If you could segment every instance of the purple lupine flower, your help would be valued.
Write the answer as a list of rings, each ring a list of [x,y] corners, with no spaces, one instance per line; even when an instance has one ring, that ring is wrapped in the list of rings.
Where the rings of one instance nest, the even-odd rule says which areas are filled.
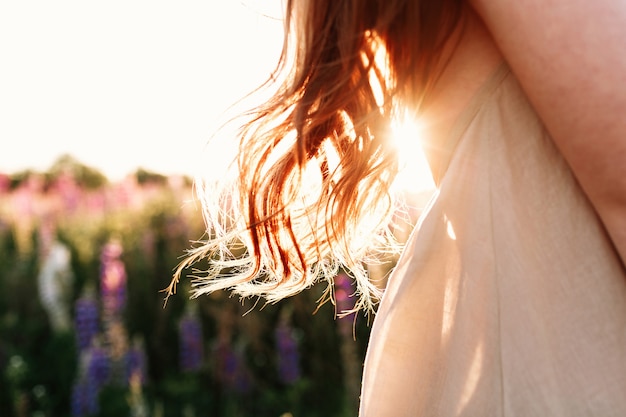
[[[339,273],[335,278],[335,299],[337,312],[342,313],[350,311],[354,309],[355,303],[352,295],[354,292],[352,281],[349,276],[343,273]],[[339,318],[343,321],[353,321],[354,317],[354,313],[351,313]]]
[[[105,349],[99,346],[92,346],[86,374],[89,381],[93,382],[98,389],[102,387],[108,380],[110,375],[110,363],[108,355]]]
[[[109,359],[106,351],[95,342],[82,356],[80,377],[73,386],[71,403],[72,413],[72,417],[79,417],[96,415],[99,411],[99,396],[102,388],[109,378]]]
[[[244,365],[244,362],[241,356],[235,356],[238,358],[237,365],[238,363],[237,369],[235,373],[234,385],[233,386],[235,392],[239,394],[244,394],[249,392],[251,388],[252,383],[250,375],[247,369]]]
[[[297,381],[300,377],[300,357],[298,349],[298,344],[293,330],[286,319],[282,319],[275,330],[276,343],[278,358],[278,374],[280,381],[286,384],[291,384]]]
[[[130,382],[132,378],[136,378],[136,380],[141,385],[145,384],[147,372],[146,367],[146,363],[147,363],[145,350],[140,339],[135,339],[133,345],[126,354],[126,362],[127,380]]]
[[[234,377],[237,370],[237,359],[234,351],[229,341],[222,341],[217,343],[215,348],[214,357],[216,360],[216,378],[227,385],[232,385],[231,381],[234,381]]]
[[[127,278],[125,268],[123,263],[120,259],[122,252],[122,247],[118,242],[112,241],[104,246],[101,255],[101,273],[100,277],[101,295],[103,307],[103,313],[107,321],[120,316],[126,304],[126,282]]]
[[[89,349],[81,354],[81,365],[79,377],[72,387],[71,408],[72,417],[85,417],[95,415],[99,412],[99,395],[102,387],[108,379],[108,358],[105,350],[93,343]]]
[[[77,342],[80,352],[85,350],[91,345],[93,338],[99,333],[99,323],[98,304],[96,300],[92,295],[88,293],[77,300],[75,306],[75,317],[74,321],[75,325]]]
[[[202,366],[203,362],[203,347],[202,330],[200,321],[196,315],[188,312],[181,320],[179,325],[180,363],[181,369],[187,372],[199,370]]]
[[[85,410],[85,415],[90,416],[95,415],[99,413],[99,396],[101,387],[96,384],[94,380],[87,379],[84,386],[85,392],[85,404],[84,402]]]
[[[215,378],[227,389],[239,393],[245,393],[249,391],[251,386],[250,376],[241,355],[233,347],[229,339],[223,338],[216,343],[213,353],[215,361]]]
[[[110,363],[110,374],[109,381],[117,385],[123,386],[127,385],[128,381],[127,369],[128,339],[127,332],[123,322],[119,317],[112,317],[106,321],[106,345]]]
[[[361,365],[356,348],[354,329],[356,317],[354,310],[355,302],[352,297],[355,291],[353,284],[353,280],[345,273],[340,273],[335,278],[335,299],[337,312],[341,314],[337,321],[338,331],[340,339],[340,344],[341,358],[344,370],[344,384],[346,391],[346,398],[358,398],[361,375]],[[351,312],[345,316],[346,312]]]
[[[81,417],[85,414],[84,411],[84,389],[83,385],[80,381],[76,381],[72,387],[70,407],[71,407],[71,413],[72,417]]]

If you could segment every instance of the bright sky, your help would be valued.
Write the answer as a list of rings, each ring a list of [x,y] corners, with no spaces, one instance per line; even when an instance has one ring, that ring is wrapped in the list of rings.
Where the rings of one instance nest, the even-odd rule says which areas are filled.
[[[69,153],[83,162],[99,169],[113,179],[119,179],[140,167],[165,174],[197,174],[219,169],[226,159],[204,153],[204,146],[223,119],[226,109],[263,82],[274,68],[282,45],[281,0],[54,0],[0,1],[0,174],[30,168],[44,171],[62,154]],[[423,185],[426,168],[422,159],[406,161],[411,169],[406,180],[410,188]],[[405,155],[421,155],[415,134],[403,139],[417,152],[400,152]]]
[[[264,81],[274,67],[282,42],[282,24],[279,20],[281,0],[110,0],[104,1],[88,0],[0,1],[0,173],[28,168],[46,170],[60,154],[67,153],[117,179],[140,167],[163,173],[196,174],[203,148],[227,107]]]

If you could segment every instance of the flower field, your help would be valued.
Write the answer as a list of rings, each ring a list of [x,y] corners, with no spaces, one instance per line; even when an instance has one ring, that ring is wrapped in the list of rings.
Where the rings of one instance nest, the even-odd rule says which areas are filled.
[[[116,183],[69,157],[62,158],[45,173],[27,172],[0,176],[0,417],[88,416],[198,416],[347,417],[356,415],[361,368],[369,330],[365,316],[336,318],[331,303],[316,310],[316,301],[324,290],[323,285],[272,306],[219,293],[193,300],[187,295],[188,280],[183,279],[179,292],[164,305],[163,293],[182,254],[205,232],[199,205],[193,201],[191,180],[184,178],[170,178],[141,170]],[[352,290],[350,278],[339,276],[336,291],[339,308],[350,307]]]

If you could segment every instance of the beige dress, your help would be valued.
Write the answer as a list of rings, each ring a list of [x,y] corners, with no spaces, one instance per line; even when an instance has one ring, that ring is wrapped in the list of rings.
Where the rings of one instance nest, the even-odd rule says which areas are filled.
[[[626,272],[599,220],[507,66],[500,67],[482,87],[458,121],[446,146],[449,161],[435,198],[412,235],[388,285],[374,323],[365,365],[360,415],[366,417],[437,416],[626,416]]]

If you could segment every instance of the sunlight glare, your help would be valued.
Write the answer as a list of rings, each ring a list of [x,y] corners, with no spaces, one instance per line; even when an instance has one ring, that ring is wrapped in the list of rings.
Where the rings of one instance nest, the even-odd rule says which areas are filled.
[[[406,116],[404,120],[396,122],[392,127],[394,145],[397,151],[399,160],[399,172],[394,184],[394,186],[398,191],[411,192],[418,192],[435,188],[434,183],[430,169],[422,148],[421,141],[421,130],[418,122]]]
[[[485,356],[485,348],[484,343],[481,339],[476,346],[472,358],[470,367],[467,372],[465,385],[463,388],[457,409],[457,413],[458,415],[462,414],[466,407],[470,402],[476,391],[482,375]]]
[[[447,232],[448,236],[453,240],[456,240],[456,234],[453,227],[451,222],[445,217]]]

